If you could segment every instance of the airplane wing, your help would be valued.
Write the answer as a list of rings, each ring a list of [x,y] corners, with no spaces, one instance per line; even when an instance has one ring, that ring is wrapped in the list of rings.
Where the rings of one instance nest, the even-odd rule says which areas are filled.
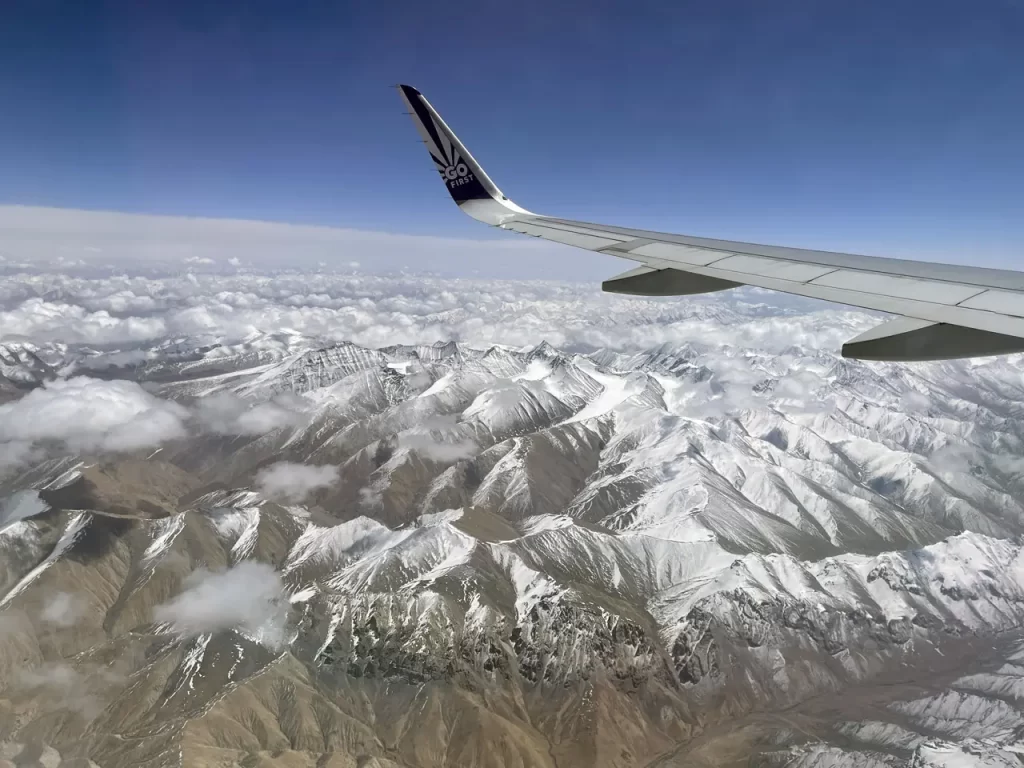
[[[842,352],[845,357],[874,360],[911,361],[980,356],[1024,351],[1024,273],[1019,272],[745,243],[649,231],[563,219],[529,212],[507,199],[423,95],[411,86],[399,85],[399,91],[448,191],[464,213],[491,226],[630,260],[640,265],[601,284],[604,291],[645,296],[688,295],[748,285],[899,315],[844,344]]]

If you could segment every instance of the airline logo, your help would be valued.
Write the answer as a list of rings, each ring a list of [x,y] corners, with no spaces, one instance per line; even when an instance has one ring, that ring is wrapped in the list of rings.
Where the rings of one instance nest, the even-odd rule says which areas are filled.
[[[435,142],[435,146],[430,148],[437,170],[447,185],[452,189],[475,181],[475,177],[466,164],[462,160],[457,148],[451,143],[443,131],[434,123],[435,134],[441,142]]]
[[[446,162],[441,162],[435,157],[435,164],[442,178],[449,187],[453,189],[475,180],[474,174],[470,171],[466,164],[460,160],[457,150],[453,150],[454,157]]]
[[[439,168],[439,171],[445,180],[451,182],[466,178],[471,175],[466,165],[461,162],[454,166],[449,165],[443,169]]]
[[[448,188],[453,199],[460,204],[468,200],[487,199],[491,194],[474,172],[467,158],[463,157],[457,142],[442,125],[439,120],[427,107],[421,95],[414,91],[406,91],[406,97],[416,119],[421,136],[431,156],[437,171]]]

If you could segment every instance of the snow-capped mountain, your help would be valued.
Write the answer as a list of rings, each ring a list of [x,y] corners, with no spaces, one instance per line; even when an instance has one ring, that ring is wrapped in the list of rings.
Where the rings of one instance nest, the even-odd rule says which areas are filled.
[[[186,338],[118,350],[60,345],[1,347],[0,474],[0,759],[94,765],[626,766],[655,765],[873,766],[1016,765],[1024,746],[1024,463],[1024,358],[895,366],[861,364],[795,346],[776,356],[744,348],[686,343],[626,354],[609,350],[575,353],[548,345],[472,347],[454,342],[369,348],[286,333],[251,335],[239,344]],[[105,402],[105,418],[72,429],[72,394]],[[64,414],[64,427],[37,428],[52,413]]]

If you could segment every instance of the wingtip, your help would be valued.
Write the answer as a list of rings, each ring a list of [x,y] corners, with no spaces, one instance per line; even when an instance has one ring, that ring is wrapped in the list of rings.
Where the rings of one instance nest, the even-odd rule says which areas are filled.
[[[421,93],[409,84],[399,84],[400,95],[410,110],[411,117],[431,157],[435,171],[439,173],[446,188],[453,199],[467,215],[489,224],[497,224],[515,213],[528,213],[507,199],[486,174],[459,139]]]

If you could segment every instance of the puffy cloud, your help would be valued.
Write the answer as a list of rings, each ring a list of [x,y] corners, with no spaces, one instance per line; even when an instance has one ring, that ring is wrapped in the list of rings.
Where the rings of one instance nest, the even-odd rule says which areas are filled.
[[[362,506],[369,509],[377,509],[381,507],[383,500],[383,493],[382,488],[371,486],[362,488],[359,490],[359,501]]]
[[[32,668],[19,670],[14,677],[14,684],[21,689],[42,693],[52,697],[58,708],[76,712],[90,721],[101,713],[103,706],[97,692],[102,688],[123,683],[125,678],[120,669],[104,666],[92,665],[76,668],[64,662],[51,662]]]
[[[784,407],[787,413],[814,413],[827,412],[835,407],[834,399],[827,391],[827,380],[817,371],[799,367],[784,372],[771,391],[772,398]]]
[[[415,452],[431,460],[443,463],[448,463],[472,457],[481,450],[476,442],[460,432],[454,416],[442,416],[426,420],[414,428],[404,431],[398,435],[398,447]]]
[[[297,426],[303,422],[303,410],[305,403],[301,397],[281,395],[265,402],[250,402],[227,391],[200,398],[194,406],[195,417],[205,429],[220,434],[257,436],[279,429]]]
[[[927,463],[939,473],[953,477],[970,472],[973,466],[979,463],[980,457],[976,448],[965,443],[949,443],[937,449],[927,456]],[[1024,466],[1024,460],[1007,457],[992,457],[997,459],[995,463],[1000,469],[1018,473]]]
[[[22,441],[0,441],[0,474],[4,473],[6,469],[28,464],[43,456],[46,453],[33,444]]]
[[[238,630],[274,650],[281,650],[289,640],[288,620],[289,602],[281,579],[271,565],[254,561],[244,561],[224,571],[214,572],[200,569],[190,574],[183,584],[184,588],[180,594],[154,610],[154,619],[158,622],[168,624],[174,632],[185,637],[191,637],[230,630]]]
[[[908,390],[900,394],[900,406],[902,410],[908,413],[926,413],[932,408],[933,404],[932,400],[927,395],[915,390]]]
[[[56,380],[32,391],[20,399],[0,406],[0,454],[12,459],[25,458],[25,447],[38,443],[59,443],[71,451],[130,451],[155,446],[165,441],[183,437],[186,433],[184,421],[189,413],[182,406],[153,396],[136,383],[122,380],[105,381],[86,377],[76,377],[65,380]]]
[[[269,497],[296,503],[303,501],[312,491],[332,485],[338,479],[338,468],[333,466],[312,466],[290,462],[278,462],[259,471],[256,478],[256,483],[262,493]]]
[[[20,672],[19,681],[25,688],[53,687],[60,689],[67,689],[78,684],[81,677],[78,672],[64,663],[42,665],[34,669],[27,669]]]
[[[91,311],[83,306],[59,301],[47,301],[41,298],[31,298],[7,311],[0,311],[0,341],[30,340],[35,341],[58,341],[71,343],[97,344],[147,340],[164,335],[167,331],[165,319],[154,317],[116,317],[106,310]]]
[[[63,628],[71,627],[83,616],[85,609],[85,604],[80,598],[66,592],[56,592],[47,599],[40,613],[40,618],[45,622]]]
[[[437,438],[428,433],[403,433],[399,440],[399,446],[409,449],[437,462],[448,463],[471,457],[479,452],[479,446],[471,439],[457,439],[453,441],[447,441],[442,438]]]

